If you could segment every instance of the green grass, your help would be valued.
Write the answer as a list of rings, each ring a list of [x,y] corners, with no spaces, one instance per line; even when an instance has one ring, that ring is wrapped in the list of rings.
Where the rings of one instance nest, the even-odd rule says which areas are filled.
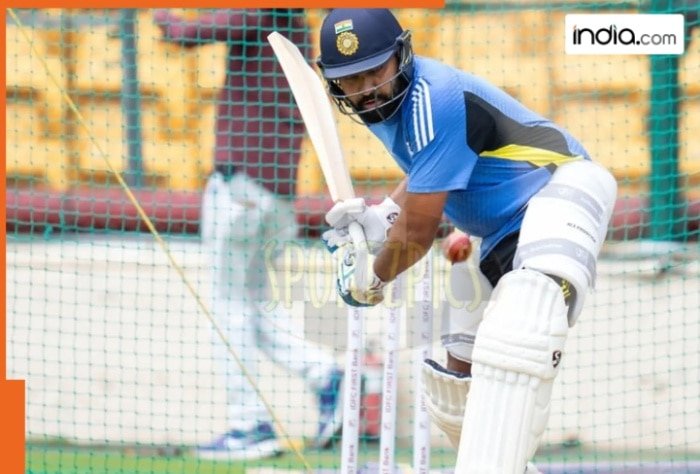
[[[90,474],[105,473],[154,474],[178,473],[187,474],[226,474],[245,473],[247,467],[276,467],[281,469],[304,470],[304,463],[292,452],[288,452],[281,456],[275,458],[252,462],[220,462],[200,460],[184,452],[173,453],[173,448],[168,449],[169,453],[155,447],[124,447],[114,448],[67,445],[30,445],[26,449],[26,464],[28,473],[37,474]],[[339,447],[327,450],[304,450],[303,455],[307,463],[314,469],[340,469],[340,451]],[[449,450],[433,450],[432,457],[432,465],[436,467],[446,467],[454,464],[454,454]],[[363,444],[359,457],[360,464],[379,460],[378,445],[374,443]],[[410,449],[396,449],[396,463],[411,463]]]
[[[26,472],[33,474],[87,474],[112,473],[147,474],[228,474],[245,473],[247,467],[276,467],[281,469],[304,470],[304,465],[293,452],[289,452],[279,457],[260,461],[231,463],[199,460],[182,450],[149,446],[122,446],[118,447],[96,446],[80,446],[59,443],[45,444],[27,444],[26,455]],[[700,460],[700,453],[644,452],[628,451],[622,452],[595,451],[579,446],[549,446],[540,450],[535,460],[535,464],[597,462],[603,465],[613,462],[627,461],[640,462],[657,462],[674,460],[678,462]],[[303,452],[306,462],[314,469],[340,469],[340,446],[327,450],[307,450]],[[451,449],[434,449],[431,455],[432,467],[454,467],[455,455]],[[361,463],[378,461],[378,445],[374,443],[362,443],[359,459]],[[396,463],[411,463],[411,449],[399,448],[396,453]]]

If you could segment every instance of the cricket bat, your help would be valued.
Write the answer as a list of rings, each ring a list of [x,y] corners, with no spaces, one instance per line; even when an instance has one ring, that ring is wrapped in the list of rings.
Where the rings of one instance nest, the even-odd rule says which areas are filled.
[[[304,121],[306,128],[315,150],[333,202],[354,198],[355,195],[348,167],[343,152],[336,126],[331,104],[326,94],[324,86],[318,74],[312,69],[296,46],[278,32],[273,32],[267,37],[282,67]],[[367,268],[362,265],[367,262],[366,241],[361,226],[353,222],[349,227],[349,232],[355,246],[358,268]],[[358,261],[364,257],[364,262]]]
[[[321,79],[306,61],[297,47],[281,34],[274,32],[267,36],[288,81],[320,163],[331,197],[334,202],[355,197],[349,170],[345,161],[330,102]],[[350,307],[348,315],[347,339],[345,371],[343,386],[343,434],[341,452],[341,473],[357,472],[360,417],[359,411],[363,350],[363,309]],[[355,257],[357,261],[357,268],[366,268],[369,259],[365,236],[361,226],[354,221],[349,227],[349,232],[355,247]],[[358,274],[367,274],[361,270]]]
[[[308,64],[297,47],[278,32],[273,32],[267,37],[281,65],[290,86],[316,152],[333,201],[355,198],[355,196],[350,176],[336,128],[333,112],[323,84],[319,76]]]

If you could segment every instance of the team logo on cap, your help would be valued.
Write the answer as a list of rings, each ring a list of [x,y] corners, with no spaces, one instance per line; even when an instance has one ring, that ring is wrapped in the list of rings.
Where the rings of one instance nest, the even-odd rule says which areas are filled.
[[[336,39],[336,45],[339,52],[344,55],[349,56],[353,55],[358,50],[359,46],[359,40],[356,34],[350,31],[346,31],[339,34]]]
[[[343,20],[335,23],[334,26],[336,36],[337,35],[343,32],[348,31],[353,29],[353,23],[352,19],[346,19],[348,20]]]

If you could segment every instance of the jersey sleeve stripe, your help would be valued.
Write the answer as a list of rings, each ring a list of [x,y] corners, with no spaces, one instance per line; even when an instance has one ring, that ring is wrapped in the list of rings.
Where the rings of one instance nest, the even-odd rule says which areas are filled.
[[[418,115],[418,102],[419,92],[417,87],[412,94],[412,107],[413,131],[415,146],[413,147],[416,152],[422,147],[422,141],[420,133],[420,129]]]
[[[427,144],[427,139],[425,123],[425,111],[423,97],[423,90],[421,90],[416,104],[418,113],[418,119],[420,131],[420,137],[421,139],[419,148],[424,148]]]
[[[425,85],[425,89],[424,98],[427,115],[426,115],[428,131],[428,137],[429,137],[428,141],[432,141],[434,137],[433,119],[431,98],[430,93],[428,86],[422,78],[421,80]]]
[[[434,139],[434,132],[432,112],[432,106],[428,87],[426,82],[422,79],[418,81],[412,95],[413,105],[413,123],[416,147],[416,151],[420,151]]]

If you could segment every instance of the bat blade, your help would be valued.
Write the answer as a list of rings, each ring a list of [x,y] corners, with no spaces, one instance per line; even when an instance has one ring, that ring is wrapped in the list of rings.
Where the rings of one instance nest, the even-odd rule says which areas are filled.
[[[346,164],[337,131],[331,105],[325,92],[325,88],[319,76],[309,65],[297,47],[277,31],[268,35],[268,40],[271,45],[287,79],[303,118],[310,138],[316,151],[331,197],[335,201],[349,199],[355,196],[347,164]]]

